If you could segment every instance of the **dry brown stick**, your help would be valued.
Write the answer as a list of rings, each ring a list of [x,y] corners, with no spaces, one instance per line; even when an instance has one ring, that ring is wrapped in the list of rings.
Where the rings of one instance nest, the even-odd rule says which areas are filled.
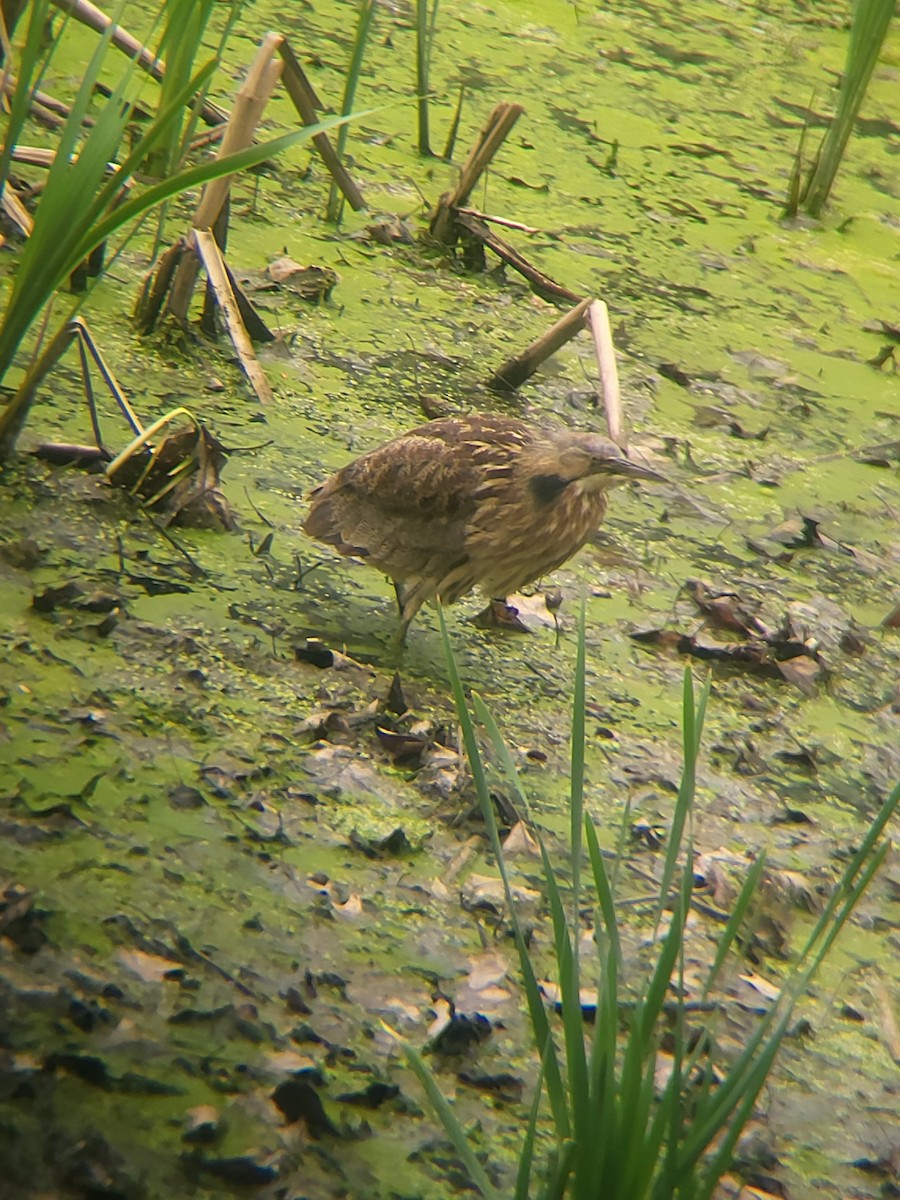
[[[450,207],[455,208],[465,204],[475,186],[524,110],[520,104],[505,102],[500,102],[495,108],[463,166],[457,186],[449,192],[448,201]]]
[[[209,282],[215,293],[217,302],[223,314],[228,330],[245,372],[260,401],[264,403],[273,400],[271,389],[257,358],[247,331],[241,319],[236,298],[230,284],[226,267],[219,248],[211,231],[207,229],[197,229],[192,231],[197,255],[205,268]]]
[[[318,123],[317,110],[323,107],[289,44],[284,40],[278,50],[284,63],[283,85],[303,122],[307,126]],[[356,212],[365,208],[365,202],[361,192],[341,162],[325,132],[313,136],[312,140],[323,162],[347,201]]]
[[[517,230],[529,234],[536,234],[541,230],[510,219],[484,213],[478,210],[467,207],[461,207],[456,210],[459,214],[473,217],[489,224],[496,224],[506,228]]]
[[[491,230],[482,221],[457,211],[455,215],[457,224],[526,278],[536,293],[552,302],[562,301],[572,304],[577,304],[582,297],[559,284],[539,270],[514,248]]]
[[[496,105],[463,166],[456,187],[441,197],[431,219],[431,233],[438,240],[451,245],[457,239],[456,210],[466,204],[473,189],[506,138],[524,109],[521,105],[507,102],[502,102]]]
[[[175,270],[186,248],[184,240],[180,239],[162,254],[158,262],[154,273],[146,277],[143,289],[135,307],[135,317],[140,333],[149,333],[153,329],[158,318],[173,278]]]
[[[55,158],[55,152],[45,148],[17,146],[12,151],[13,160],[26,165],[45,168],[51,167]]]
[[[615,350],[610,327],[608,309],[604,301],[594,300],[589,306],[587,314],[587,323],[592,334],[601,382],[601,390],[609,435],[612,440],[618,443],[622,435],[622,415],[621,398],[616,361]]]
[[[506,361],[487,382],[487,386],[495,391],[513,391],[535,372],[541,364],[581,330],[585,324],[585,316],[592,302],[590,298],[584,298],[520,354]]]
[[[251,145],[258,122],[282,71],[282,61],[274,57],[283,39],[279,34],[270,32],[263,40],[238,95],[217,155],[218,159]],[[178,320],[185,322],[200,265],[195,254],[187,252],[178,266],[169,297],[168,310]],[[207,230],[213,226],[225,201],[233,176],[229,175],[213,181],[205,187],[193,219],[194,229]]]

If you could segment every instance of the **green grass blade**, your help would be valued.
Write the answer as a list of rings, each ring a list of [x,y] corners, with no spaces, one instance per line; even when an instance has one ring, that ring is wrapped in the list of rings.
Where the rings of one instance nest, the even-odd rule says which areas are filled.
[[[696,711],[694,704],[693,681],[691,669],[689,664],[685,669],[683,687],[682,706],[683,754],[684,761],[679,789],[676,800],[660,884],[660,893],[655,912],[654,925],[659,925],[669,894],[681,850],[684,831],[694,796],[696,764],[705,703],[704,695]],[[703,694],[708,695],[708,686]]]
[[[621,964],[621,948],[612,890],[594,825],[589,815],[585,815],[584,822],[585,834],[592,871],[595,891],[602,917],[602,926],[611,943],[617,964]]]
[[[516,801],[528,819],[531,817],[528,799],[524,791],[518,771],[507,746],[491,713],[479,695],[473,693],[472,700],[477,720],[483,725],[487,732],[498,761],[505,777],[515,794]]]
[[[563,1140],[557,1148],[556,1160],[549,1171],[547,1183],[543,1192],[543,1200],[563,1200],[563,1197],[569,1195],[568,1189],[568,1182],[577,1152],[575,1143]]]
[[[356,30],[350,62],[345,79],[345,85],[341,108],[341,115],[347,117],[353,109],[356,92],[361,75],[366,47],[376,12],[376,0],[361,0]],[[327,207],[327,216],[329,220],[336,220],[340,209],[341,199],[336,183],[332,182]],[[348,126],[344,123],[339,129],[336,148],[338,158],[343,159],[348,133]]]
[[[197,55],[200,51],[213,8],[214,0],[170,0],[165,9],[165,23],[156,56],[165,61],[166,69],[161,83],[157,111],[161,112],[171,107],[176,96],[191,80]],[[151,172],[159,177],[166,177],[175,170],[183,152],[183,123],[193,129],[198,118],[200,103],[195,103],[191,111],[185,110],[187,121],[170,127],[166,137],[157,148]],[[199,100],[202,91],[198,87],[195,93]]]
[[[748,873],[728,919],[718,940],[716,956],[704,983],[702,999],[707,998],[730,950],[735,943],[741,926],[746,917],[756,891],[765,866],[766,856],[763,851],[752,865]]]
[[[405,1041],[400,1039],[407,1061],[422,1085],[445,1130],[450,1138],[472,1181],[487,1200],[502,1200],[502,1195],[494,1188],[470,1145],[464,1129],[438,1086],[433,1075],[416,1049]]]
[[[823,935],[844,895],[863,866],[870,856],[878,840],[900,805],[900,782],[885,801],[868,830],[859,848],[845,868],[841,880],[832,893],[800,955],[801,959],[805,958]]]
[[[803,198],[806,209],[813,216],[818,216],[825,204],[844,153],[895,10],[895,0],[855,0],[847,56],[839,93],[836,113],[827,131]]]
[[[586,1132],[583,1126],[588,1114],[589,1102],[588,1066],[585,1046],[584,1017],[581,1003],[580,974],[577,951],[573,946],[573,938],[578,936],[578,926],[570,932],[566,919],[564,906],[549,856],[541,839],[541,850],[553,928],[566,1060],[569,1106],[572,1117],[576,1144],[583,1145]]]
[[[534,1095],[519,1157],[514,1194],[515,1200],[527,1200],[530,1193],[536,1131],[540,1108],[544,1077],[544,1066],[542,1061],[535,1087]]]
[[[463,742],[492,849],[500,872],[514,933],[536,1048],[543,1061],[548,1098],[559,1138],[568,1138],[570,1127],[561,1072],[555,1050],[543,998],[536,980],[520,925],[500,841],[498,828],[475,732],[450,641],[442,606],[438,606],[438,614],[451,688],[463,737]]]
[[[33,0],[24,44],[18,61],[17,85],[12,95],[6,124],[2,154],[0,158],[0,186],[5,186],[8,179],[13,150],[20,140],[29,115],[31,97],[41,73],[40,68],[44,34],[49,14],[49,0]]]
[[[577,644],[572,713],[570,783],[570,856],[572,876],[572,913],[573,927],[577,931],[580,909],[580,888],[583,835],[585,750],[586,669],[585,648],[586,604],[582,595]]]
[[[431,156],[428,109],[430,65],[438,11],[438,0],[434,0],[429,13],[429,0],[416,0],[416,83],[418,123],[418,148],[421,155]]]

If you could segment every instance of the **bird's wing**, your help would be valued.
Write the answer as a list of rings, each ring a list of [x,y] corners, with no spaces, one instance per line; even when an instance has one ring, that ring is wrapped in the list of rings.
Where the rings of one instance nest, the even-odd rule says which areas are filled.
[[[457,562],[465,558],[465,529],[474,507],[479,474],[463,444],[432,435],[430,428],[426,434],[416,430],[401,436],[348,464],[313,493],[313,502],[304,527],[308,534],[337,547],[341,552],[369,559],[395,578],[432,574],[442,564]]]
[[[339,473],[341,485],[388,517],[411,517],[418,520],[453,521],[463,520],[472,512],[478,475],[465,446],[414,431],[399,437],[356,460]]]

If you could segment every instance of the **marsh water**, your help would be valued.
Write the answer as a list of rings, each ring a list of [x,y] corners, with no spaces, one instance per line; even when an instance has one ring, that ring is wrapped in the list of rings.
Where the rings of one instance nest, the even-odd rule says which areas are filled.
[[[174,546],[122,495],[91,474],[44,466],[27,452],[42,440],[89,441],[90,425],[73,356],[51,377],[0,486],[2,854],[3,1143],[12,1196],[218,1196],[242,1186],[262,1196],[443,1197],[467,1186],[385,1024],[423,1047],[445,1008],[490,1022],[490,1036],[433,1059],[440,1082],[500,1181],[507,1183],[538,1068],[528,1044],[512,945],[455,730],[442,641],[431,610],[414,624],[400,674],[407,713],[391,694],[394,594],[384,579],[302,537],[305,494],[339,464],[438,411],[488,410],[602,431],[591,339],[575,338],[515,394],[498,398],[484,381],[560,315],[509,268],[478,273],[426,240],[427,218],[498,100],[520,101],[525,110],[472,199],[473,207],[528,227],[499,231],[549,277],[609,304],[630,437],[670,479],[662,487],[618,490],[597,539],[522,603],[530,634],[473,627],[474,598],[447,611],[463,682],[486,698],[521,770],[534,823],[558,846],[566,829],[568,741],[578,608],[587,603],[588,806],[609,849],[626,821],[621,892],[630,903],[651,889],[679,778],[683,650],[714,677],[694,821],[695,844],[725,875],[739,875],[763,849],[782,884],[766,902],[771,937],[742,975],[776,986],[828,888],[900,774],[898,631],[887,619],[900,601],[900,384],[895,357],[900,286],[900,42],[889,40],[822,221],[782,216],[803,124],[813,146],[830,111],[848,40],[844,4],[459,3],[440,7],[432,56],[432,147],[442,151],[461,85],[466,91],[453,162],[416,152],[413,12],[405,5],[379,5],[346,150],[369,209],[326,223],[327,173],[305,148],[234,184],[228,260],[278,337],[259,352],[276,400],[261,407],[237,367],[230,345],[172,333],[139,339],[129,322],[150,242],[131,241],[85,308],[94,333],[144,422],[184,404],[230,448],[222,485],[240,523],[235,533],[173,529]],[[743,1150],[747,1177],[793,1198],[875,1196],[897,1186],[898,864],[890,858],[806,1000]],[[338,107],[356,19],[354,5],[247,5],[213,97],[227,106],[262,33],[286,34],[326,106]],[[265,265],[283,255],[336,273],[334,289],[316,304],[264,282]],[[739,1045],[764,1001],[734,969],[719,1038]],[[512,862],[549,973],[539,867],[526,851]],[[715,656],[763,629],[774,647],[761,663]],[[294,112],[281,95],[266,110],[263,136],[291,125]],[[103,402],[103,433],[113,447],[128,442],[111,403]],[[170,240],[190,222],[191,196],[168,209]],[[560,588],[559,629],[542,596]]]

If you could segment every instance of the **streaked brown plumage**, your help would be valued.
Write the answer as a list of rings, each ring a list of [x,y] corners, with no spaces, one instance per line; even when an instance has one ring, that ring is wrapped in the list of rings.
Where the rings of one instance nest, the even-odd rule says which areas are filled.
[[[660,480],[664,477],[627,459],[614,443],[596,435],[561,429],[545,432],[510,417],[473,414],[465,417],[439,419],[409,431],[349,463],[313,491],[304,531],[314,538],[377,567],[396,583],[403,634],[423,603],[436,596],[449,605],[479,584],[489,598],[502,598],[561,565],[583,545],[604,518],[609,487],[631,479]]]

